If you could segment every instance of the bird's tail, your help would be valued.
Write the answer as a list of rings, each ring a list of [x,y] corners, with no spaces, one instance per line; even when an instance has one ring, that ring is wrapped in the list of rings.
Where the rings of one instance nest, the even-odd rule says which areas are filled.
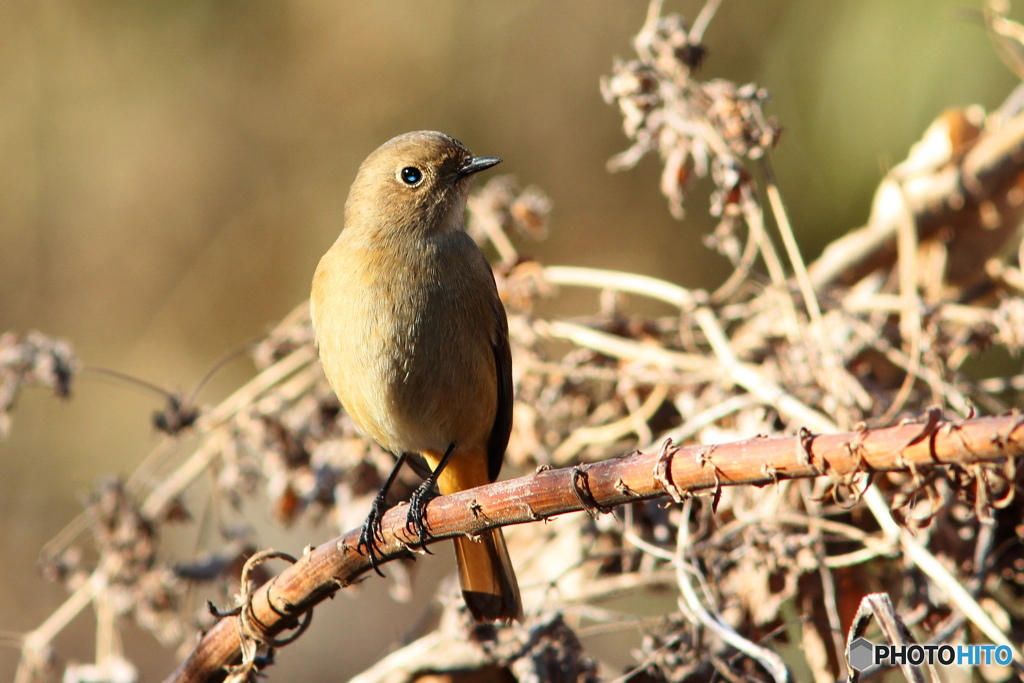
[[[501,528],[494,528],[481,533],[477,539],[458,537],[454,539],[460,583],[464,599],[474,619],[479,622],[519,620],[522,616],[522,607],[518,583],[511,563]]]

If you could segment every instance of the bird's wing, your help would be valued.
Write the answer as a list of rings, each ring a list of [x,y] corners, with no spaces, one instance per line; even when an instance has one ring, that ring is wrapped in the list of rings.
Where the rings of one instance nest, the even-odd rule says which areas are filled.
[[[508,334],[507,316],[503,305],[495,293],[493,306],[495,330],[492,347],[495,362],[497,395],[497,406],[495,418],[488,444],[488,473],[491,481],[496,480],[500,472],[512,427],[513,397],[512,362]]]

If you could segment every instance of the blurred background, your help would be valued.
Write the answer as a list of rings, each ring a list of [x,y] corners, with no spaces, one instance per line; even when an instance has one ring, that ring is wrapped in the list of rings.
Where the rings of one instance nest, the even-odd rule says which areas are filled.
[[[602,102],[597,80],[610,72],[614,56],[633,58],[630,40],[645,19],[647,3],[605,0],[501,3],[445,2],[98,1],[89,3],[6,0],[0,4],[0,332],[37,330],[69,339],[86,365],[117,369],[171,389],[189,390],[225,354],[257,337],[307,297],[313,269],[340,229],[346,191],[361,160],[382,142],[409,129],[439,129],[462,139],[475,153],[505,158],[497,170],[544,189],[554,202],[551,237],[523,248],[545,262],[639,271],[690,286],[714,286],[729,274],[699,240],[709,227],[706,197],[691,195],[685,221],[672,220],[658,191],[659,163],[647,158],[632,173],[608,174],[606,159],[627,147],[618,112]],[[866,220],[873,188],[945,108],[976,103],[994,109],[1015,85],[980,24],[980,3],[870,0],[725,0],[705,37],[710,52],[701,76],[758,83],[774,97],[768,108],[786,129],[772,160],[805,256],[812,260],[828,242]],[[66,403],[36,389],[22,395],[9,437],[0,443],[0,629],[16,633],[34,629],[64,600],[64,590],[40,579],[35,563],[41,546],[81,510],[84,498],[106,474],[128,475],[160,439],[149,421],[161,398],[93,376],[81,376]],[[280,655],[275,677],[326,675],[341,680],[377,660],[405,630],[400,604],[377,622],[357,610],[361,596],[334,600],[319,609],[312,631]],[[141,632],[126,645],[146,681],[163,679],[174,658]],[[91,661],[92,615],[84,615],[56,642],[60,657]],[[215,403],[252,374],[243,357],[226,365],[200,393],[200,403]],[[326,529],[301,528],[271,536],[266,544],[293,553],[333,535]],[[703,2],[669,0],[665,10],[694,18]],[[1,649],[0,680],[12,678],[17,650]],[[574,313],[596,302],[566,297],[554,304]],[[255,523],[269,522],[269,513],[255,511]],[[387,587],[364,588],[379,597]]]

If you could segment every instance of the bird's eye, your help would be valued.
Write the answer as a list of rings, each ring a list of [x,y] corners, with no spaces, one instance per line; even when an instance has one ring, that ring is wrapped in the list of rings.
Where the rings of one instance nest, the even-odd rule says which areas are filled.
[[[422,177],[422,172],[416,167],[409,166],[401,169],[400,176],[402,181],[409,185],[415,185],[421,181]]]

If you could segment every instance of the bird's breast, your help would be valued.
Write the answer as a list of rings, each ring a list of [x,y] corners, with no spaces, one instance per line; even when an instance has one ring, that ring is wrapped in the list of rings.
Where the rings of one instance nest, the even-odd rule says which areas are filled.
[[[444,450],[451,441],[476,445],[486,443],[496,412],[496,374],[491,343],[493,332],[493,279],[480,252],[460,254],[461,249],[425,241],[401,248],[348,248],[340,241],[324,258],[314,280],[313,312],[322,361],[329,380],[346,409],[361,428],[391,452]],[[481,280],[480,266],[486,269],[486,281]]]

